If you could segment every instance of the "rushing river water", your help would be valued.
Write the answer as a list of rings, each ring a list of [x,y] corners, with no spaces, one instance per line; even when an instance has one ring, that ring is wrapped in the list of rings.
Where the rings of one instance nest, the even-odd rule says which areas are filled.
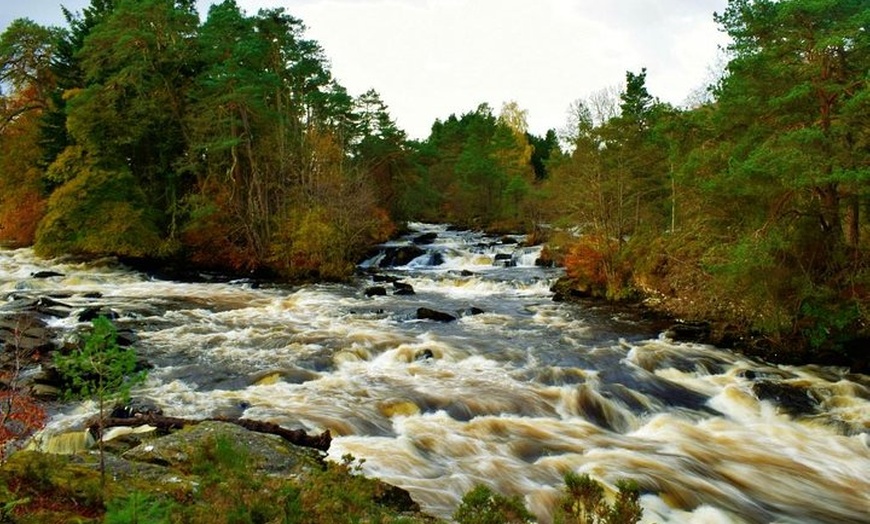
[[[355,285],[255,286],[248,282],[184,283],[157,280],[111,263],[76,264],[38,260],[28,249],[0,251],[0,294],[5,297],[65,293],[63,302],[77,308],[102,306],[119,314],[117,326],[136,330],[139,350],[155,367],[135,396],[153,400],[168,415],[194,418],[231,413],[315,432],[329,429],[334,437],[329,456],[337,459],[347,453],[365,459],[364,472],[407,489],[426,512],[448,518],[465,492],[480,482],[506,494],[520,494],[542,522],[548,522],[566,469],[589,474],[612,487],[621,477],[636,480],[643,490],[644,522],[745,523],[870,522],[870,378],[834,368],[772,366],[709,346],[671,341],[639,322],[608,310],[554,302],[549,289],[559,270],[534,267],[538,250],[440,226],[415,224],[416,233],[437,233],[425,254],[404,266],[376,270],[412,286],[415,294],[396,294],[398,287],[362,276]],[[86,404],[54,416],[49,428],[58,431],[78,426],[95,408]],[[758,394],[779,387],[805,396],[800,413],[777,402],[778,395]],[[453,314],[458,320],[447,323],[416,319],[419,306]],[[75,315],[55,321],[60,330],[74,330],[79,324]],[[366,296],[366,288],[382,285],[388,296]],[[41,280],[29,277],[42,269],[62,274]],[[377,257],[362,265],[377,268]]]

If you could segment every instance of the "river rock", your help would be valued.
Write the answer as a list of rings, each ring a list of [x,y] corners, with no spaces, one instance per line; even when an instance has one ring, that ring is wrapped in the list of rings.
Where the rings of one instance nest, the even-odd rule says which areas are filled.
[[[458,311],[459,317],[474,316],[486,313],[485,311],[477,307],[470,307]]]
[[[36,383],[30,386],[29,393],[34,399],[51,402],[60,399],[62,392],[61,388],[47,384]]]
[[[0,317],[0,341],[4,348],[0,361],[5,357],[12,355],[12,350],[17,349],[29,355],[35,352],[45,353],[49,352],[55,348],[52,331],[48,328],[43,316],[35,312],[31,311],[11,315],[6,317]]]
[[[441,252],[436,252],[430,253],[429,259],[426,265],[433,266],[438,266],[443,265],[445,261],[444,256]]]
[[[163,411],[156,403],[149,399],[137,398],[133,398],[128,402],[121,404],[116,404],[113,408],[109,416],[112,418],[133,418],[151,415],[162,415]]]
[[[49,297],[40,297],[35,304],[35,310],[44,315],[57,318],[65,318],[69,316],[72,310],[72,306]]]
[[[414,295],[415,291],[411,285],[401,281],[397,281],[392,283],[395,290],[394,295]]]
[[[416,314],[416,318],[422,320],[431,320],[439,322],[451,322],[457,320],[455,316],[442,312],[423,307],[417,309]]]
[[[313,449],[294,445],[276,435],[266,434],[250,431],[235,424],[216,421],[204,421],[170,434],[144,443],[124,453],[122,457],[127,460],[168,466],[181,467],[188,466],[200,451],[208,446],[214,446],[216,439],[221,438],[233,443],[242,452],[246,455],[249,468],[256,471],[291,476],[303,474],[307,471],[322,468],[322,453]]]
[[[90,307],[87,307],[83,310],[77,315],[77,320],[80,322],[90,322],[99,317],[103,308],[100,306],[94,306]]]
[[[419,247],[413,245],[407,246],[389,247],[384,250],[384,255],[379,264],[379,267],[384,268],[400,266],[406,265],[415,259],[427,253]]]
[[[385,287],[381,286],[373,286],[365,289],[364,294],[366,297],[383,296],[387,296],[387,291]]]
[[[47,270],[42,270],[44,271],[39,271],[31,273],[31,277],[37,279],[44,279],[54,277],[64,277],[65,275],[61,273],[53,271]]]
[[[320,378],[321,375],[313,371],[297,367],[282,369],[270,369],[258,372],[252,375],[249,380],[252,385],[269,385],[281,382],[293,384],[299,384]]]
[[[133,330],[129,329],[119,329],[116,333],[116,340],[117,344],[121,347],[130,347],[135,345],[139,341],[139,337]]]
[[[415,361],[425,361],[430,360],[434,358],[434,352],[430,349],[426,348],[416,353],[414,357]]]
[[[437,238],[437,233],[433,232],[428,232],[417,236],[412,239],[412,242],[417,245],[428,245],[433,243]]]
[[[495,255],[493,265],[505,267],[516,267],[517,264],[516,261],[511,254],[499,253]]]
[[[819,406],[819,401],[813,397],[810,391],[805,388],[791,384],[779,382],[767,381],[758,381],[752,384],[752,391],[759,400],[773,402],[783,411],[793,416],[809,415],[815,413]]]
[[[672,340],[680,342],[710,343],[712,329],[710,324],[706,322],[679,322],[672,325],[665,330],[664,335]]]

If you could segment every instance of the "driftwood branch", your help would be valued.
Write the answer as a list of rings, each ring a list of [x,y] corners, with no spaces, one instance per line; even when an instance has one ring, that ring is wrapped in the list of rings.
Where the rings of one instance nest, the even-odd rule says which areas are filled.
[[[103,428],[126,426],[136,427],[144,425],[151,425],[163,432],[170,432],[205,421],[215,421],[235,424],[251,431],[276,435],[295,445],[324,451],[328,451],[331,441],[331,436],[329,429],[316,436],[308,435],[304,430],[290,430],[273,423],[253,420],[224,417],[216,417],[198,420],[180,418],[151,414],[147,414],[128,418],[108,418],[103,421]],[[89,430],[95,435],[99,435],[99,419],[94,419],[88,425]]]

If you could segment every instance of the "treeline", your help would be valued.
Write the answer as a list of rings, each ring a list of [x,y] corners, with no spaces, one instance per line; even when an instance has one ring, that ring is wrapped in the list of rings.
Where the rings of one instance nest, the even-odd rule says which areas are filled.
[[[722,329],[759,335],[769,350],[831,350],[867,337],[870,318],[870,275],[868,271],[870,178],[870,6],[862,0],[732,0],[716,20],[732,40],[727,67],[710,91],[708,101],[691,109],[677,109],[657,101],[645,88],[645,71],[629,74],[617,101],[596,95],[575,105],[571,154],[550,165],[550,178],[542,185],[550,196],[553,223],[579,227],[580,236],[561,241],[568,273],[585,292],[611,297],[641,295],[683,318],[716,319]],[[855,345],[866,361],[866,346]]]
[[[290,278],[344,278],[370,244],[386,239],[405,220],[425,220],[549,236],[548,253],[565,265],[575,291],[611,298],[645,298],[682,317],[716,319],[735,330],[763,335],[775,347],[831,348],[867,334],[870,279],[867,266],[870,93],[870,11],[862,0],[732,0],[716,20],[732,39],[726,67],[703,101],[690,108],[673,108],[648,93],[645,70],[626,73],[624,87],[594,94],[571,105],[569,128],[540,137],[528,133],[524,110],[510,102],[497,113],[487,105],[435,122],[426,141],[408,141],[374,90],[354,97],[333,79],[319,44],[304,37],[304,24],[278,8],[247,16],[232,0],[213,6],[201,22],[190,0],[94,0],[81,14],[67,13],[68,28],[46,28],[18,19],[0,36],[0,238],[36,246],[38,253],[164,257],[238,270],[266,268]]]
[[[199,264],[241,270],[268,268],[292,278],[341,278],[352,269],[354,260],[372,243],[386,239],[394,227],[374,184],[379,167],[405,141],[374,90],[353,98],[331,75],[320,45],[304,37],[304,24],[278,8],[248,16],[231,0],[213,6],[202,23],[191,0],[95,0],[78,15],[66,11],[67,29],[45,28],[25,19],[17,20],[2,34],[2,117],[0,131],[0,213],[3,239],[34,245],[39,254],[121,255],[131,257],[181,257]]]

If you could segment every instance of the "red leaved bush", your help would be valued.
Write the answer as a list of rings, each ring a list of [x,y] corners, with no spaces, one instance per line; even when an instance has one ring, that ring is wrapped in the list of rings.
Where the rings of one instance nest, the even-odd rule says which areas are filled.
[[[612,258],[613,248],[612,243],[599,236],[583,236],[568,249],[563,261],[567,276],[572,279],[601,290],[606,289],[612,266]]]
[[[11,389],[0,392],[0,443],[0,462],[5,460],[7,453],[18,447],[30,436],[43,427],[47,419],[47,415],[44,409],[29,395],[18,389]]]
[[[38,223],[45,213],[46,200],[36,191],[31,190],[19,195],[13,195],[0,203],[0,241],[18,246],[33,245],[34,238]]]

